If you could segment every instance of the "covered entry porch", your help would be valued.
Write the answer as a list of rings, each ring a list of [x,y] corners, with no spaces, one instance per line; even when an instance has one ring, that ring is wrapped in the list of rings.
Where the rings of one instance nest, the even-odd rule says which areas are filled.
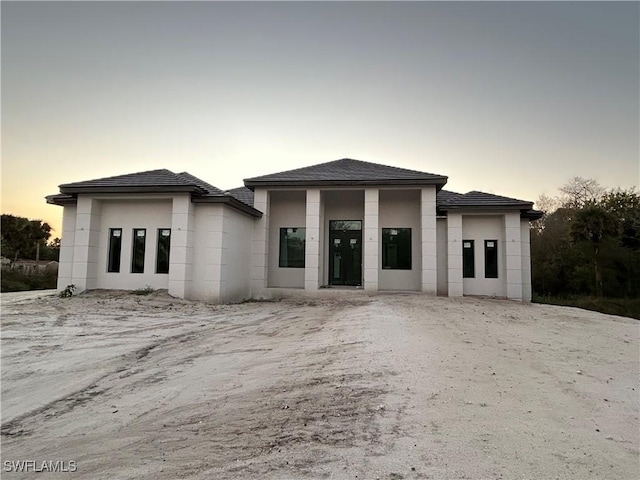
[[[253,254],[253,290],[260,296],[260,291],[268,289],[292,288],[313,291],[330,287],[340,288],[349,287],[372,291],[383,290],[412,290],[436,294],[436,219],[435,186],[419,188],[359,188],[255,189],[254,206],[263,212],[263,217],[256,221]]]

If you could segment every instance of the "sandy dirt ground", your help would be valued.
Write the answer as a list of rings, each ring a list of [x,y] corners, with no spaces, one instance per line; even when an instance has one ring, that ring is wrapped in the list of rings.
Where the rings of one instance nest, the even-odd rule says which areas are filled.
[[[416,479],[639,479],[639,321],[576,309],[484,299],[447,299],[414,294],[367,295],[362,291],[336,299],[298,299],[217,306],[173,299],[162,292],[143,297],[123,292],[92,292],[71,298],[2,295],[2,406],[2,479],[33,478],[35,474],[8,472],[7,463],[23,460],[76,462],[76,473],[41,473],[37,478],[128,479]]]

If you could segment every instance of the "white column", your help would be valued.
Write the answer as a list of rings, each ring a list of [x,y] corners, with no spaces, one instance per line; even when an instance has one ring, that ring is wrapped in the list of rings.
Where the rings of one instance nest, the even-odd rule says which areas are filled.
[[[457,297],[463,295],[463,284],[462,239],[462,214],[456,213],[448,212],[447,217],[447,257],[448,279],[448,297]]]
[[[522,300],[522,293],[523,289],[522,282],[522,258],[520,222],[520,212],[506,213],[504,217],[505,239],[506,283],[507,293],[507,298],[517,300]]]
[[[435,186],[421,188],[421,252],[422,256],[421,269],[422,267],[421,279],[422,291],[428,294],[437,295],[437,246],[436,223],[436,195]]]
[[[317,290],[320,286],[320,243],[321,201],[321,193],[319,189],[308,189],[306,192],[306,216],[305,225],[306,229],[305,248],[305,290]]]
[[[173,197],[172,214],[172,222],[171,243],[168,293],[174,297],[183,298],[188,298],[191,292],[191,288],[193,272],[193,256],[195,216],[194,207],[190,195],[181,195]]]
[[[76,205],[67,205],[63,207],[62,230],[60,244],[59,264],[57,286],[58,291],[64,290],[67,286],[73,283],[72,277],[75,239],[75,233],[76,215],[77,209]]]
[[[268,245],[269,239],[268,231],[269,219],[269,195],[267,190],[263,189],[256,189],[254,193],[254,208],[264,214],[254,222],[252,255],[251,268],[251,275],[252,297],[256,298],[262,295],[262,291],[267,288],[268,251],[269,251]]]
[[[530,225],[528,219],[521,219],[521,237],[522,259],[522,300],[525,302],[530,302],[532,298],[531,273],[530,246]]]
[[[100,202],[90,197],[78,195],[74,237],[74,246],[71,283],[76,286],[76,292],[79,293],[87,289],[97,288],[97,281],[98,255],[100,232],[100,221],[101,207]]]
[[[379,257],[379,207],[379,190],[376,188],[366,188],[364,194],[364,216],[363,247],[363,263],[364,289],[368,291],[378,291]]]

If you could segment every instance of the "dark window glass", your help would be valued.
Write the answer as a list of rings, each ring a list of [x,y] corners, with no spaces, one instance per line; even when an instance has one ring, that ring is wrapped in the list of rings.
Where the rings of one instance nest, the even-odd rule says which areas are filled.
[[[401,269],[410,270],[412,261],[411,228],[382,228],[382,269]]]
[[[463,278],[475,278],[475,265],[474,244],[474,240],[463,240]]]
[[[132,260],[132,264],[131,273],[144,273],[145,242],[146,244],[146,229],[133,229],[133,243]]]
[[[280,242],[279,267],[290,268],[304,268],[305,264],[305,244],[306,228],[280,228]]]
[[[156,268],[156,273],[165,274],[169,272],[170,245],[171,235],[171,229],[158,229],[157,251]]]
[[[362,222],[359,220],[334,220],[330,222],[330,230],[346,231],[357,230],[362,230]]]
[[[113,228],[109,230],[109,239],[108,262],[108,272],[114,272],[116,273],[120,271],[121,250],[122,240],[122,228]]]
[[[485,278],[498,278],[498,244],[497,240],[485,240]]]

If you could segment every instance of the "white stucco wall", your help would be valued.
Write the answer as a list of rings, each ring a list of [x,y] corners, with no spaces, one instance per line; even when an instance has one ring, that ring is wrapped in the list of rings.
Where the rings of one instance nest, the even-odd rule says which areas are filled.
[[[438,218],[436,221],[437,243],[437,294],[445,296],[448,294],[448,279],[447,254],[448,256],[447,247],[447,218]]]
[[[381,238],[380,231],[380,190],[376,188],[366,188],[364,192],[364,221],[362,231],[362,251],[363,285],[365,290],[370,291],[376,291],[380,289],[380,261],[381,249],[380,242]]]
[[[72,276],[74,249],[75,230],[77,205],[65,205],[63,210],[62,229],[61,237],[58,276],[57,285],[58,291],[62,290],[72,283]]]
[[[302,189],[297,191],[269,191],[269,231],[268,254],[268,287],[295,288],[305,288],[305,268],[279,268],[280,228],[306,228],[306,192]]]
[[[520,212],[508,212],[504,216],[505,247],[504,245],[505,255],[506,281],[506,294],[507,298],[522,301],[523,284],[522,265],[521,221]]]
[[[170,200],[141,200],[102,200],[100,223],[99,243],[96,260],[97,268],[97,283],[95,288],[116,289],[141,289],[149,286],[155,289],[167,289],[169,274],[159,274],[155,273],[156,265],[157,242],[158,228],[171,228],[171,211],[172,205]],[[144,273],[131,273],[133,229],[146,228]],[[110,228],[122,228],[122,238],[120,272],[107,272],[108,253]],[[172,244],[174,235],[172,230]]]
[[[530,302],[532,298],[531,271],[530,244],[530,224],[528,219],[521,219],[521,235],[522,257],[521,259],[522,263],[522,301],[526,302]]]
[[[262,217],[254,219],[252,239],[253,237],[251,256],[251,292],[252,298],[266,298],[265,291],[267,286],[268,278],[267,271],[268,267],[269,239],[269,219],[270,215],[269,208],[269,193],[266,189],[256,188],[254,191],[254,208],[262,213]]]
[[[169,276],[168,293],[173,296],[180,298],[190,298],[193,283],[194,245],[195,229],[195,207],[189,194],[179,194],[172,197],[171,225],[172,229],[171,250]]]
[[[417,190],[379,190],[379,221],[378,236],[379,242],[378,247],[379,290],[421,290],[422,259],[421,254],[421,192]],[[411,228],[411,266],[412,270],[394,270],[382,268],[382,228]]]
[[[252,238],[254,218],[227,206],[223,206],[223,225],[222,238],[220,303],[235,303],[251,298],[250,280],[251,260]]]
[[[450,298],[464,295],[463,280],[462,242],[463,235],[462,230],[462,214],[449,211],[447,217],[447,294]]]
[[[500,297],[506,297],[506,279],[504,221],[502,216],[474,215],[462,215],[462,240],[474,240],[475,262],[475,278],[463,278],[463,294],[468,295],[480,295]],[[498,278],[485,278],[484,245],[484,240],[498,240]],[[456,248],[462,249],[462,245],[457,245]]]
[[[322,195],[319,188],[306,189],[305,214],[305,226],[306,230],[305,247],[305,260],[304,289],[312,291],[319,289],[321,279],[320,274],[321,216]]]
[[[76,207],[76,217],[74,239],[74,250],[72,268],[72,278],[71,283],[75,285],[78,293],[86,289],[92,289],[97,288],[98,262],[98,252],[100,237],[101,202],[89,196],[83,195],[78,195]]]
[[[213,303],[221,302],[221,283],[223,236],[223,206],[219,204],[198,204],[195,208],[195,220],[193,250],[193,279],[188,298]]]
[[[421,189],[421,251],[422,261],[421,290],[425,293],[436,295],[437,291],[437,244],[436,221],[436,186],[426,186]]]

